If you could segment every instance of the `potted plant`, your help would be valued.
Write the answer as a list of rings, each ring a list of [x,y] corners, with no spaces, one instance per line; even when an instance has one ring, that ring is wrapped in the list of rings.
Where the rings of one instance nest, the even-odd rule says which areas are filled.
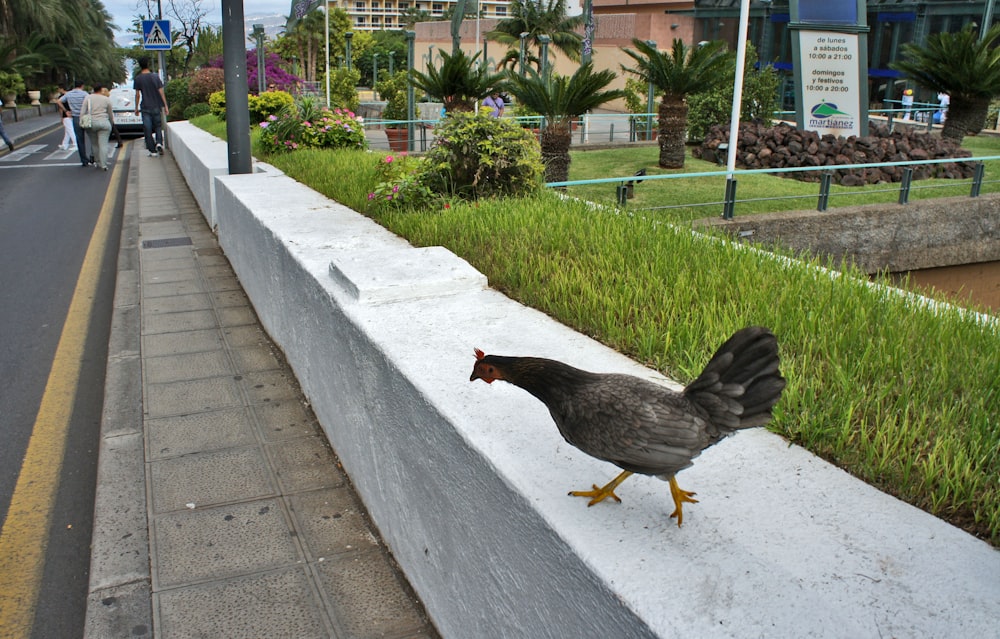
[[[386,101],[386,105],[381,114],[382,119],[389,122],[384,126],[391,150],[398,152],[406,151],[408,144],[406,124],[407,116],[407,93],[408,75],[406,71],[400,71],[376,83],[375,91]]]
[[[25,90],[26,86],[22,77],[19,73],[12,71],[4,71],[0,70],[0,97],[3,101],[3,106],[7,108],[16,108],[16,96]]]

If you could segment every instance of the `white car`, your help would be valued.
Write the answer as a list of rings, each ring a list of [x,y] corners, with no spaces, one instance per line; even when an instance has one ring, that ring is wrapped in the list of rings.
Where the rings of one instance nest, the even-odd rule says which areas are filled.
[[[110,99],[112,104],[114,125],[122,135],[131,134],[143,134],[142,116],[135,113],[135,91],[131,88],[115,88],[110,91]]]

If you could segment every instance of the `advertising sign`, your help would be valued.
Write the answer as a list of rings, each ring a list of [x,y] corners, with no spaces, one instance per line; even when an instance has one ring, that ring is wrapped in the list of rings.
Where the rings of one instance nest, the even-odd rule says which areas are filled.
[[[800,79],[804,128],[815,131],[821,135],[828,134],[839,136],[862,135],[863,109],[859,64],[859,34],[825,31],[801,30],[798,32],[800,59]]]

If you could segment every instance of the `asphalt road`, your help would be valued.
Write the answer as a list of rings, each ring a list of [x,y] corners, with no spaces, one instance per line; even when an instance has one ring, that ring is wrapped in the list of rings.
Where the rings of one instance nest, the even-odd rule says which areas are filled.
[[[76,152],[60,152],[61,128],[35,139],[22,142],[14,153],[0,156],[0,443],[0,519],[4,525],[2,536],[20,540],[14,547],[18,557],[24,547],[46,541],[34,563],[29,556],[16,562],[38,592],[33,615],[25,615],[30,628],[3,628],[3,636],[48,638],[82,636],[87,593],[98,438],[103,399],[107,345],[115,282],[117,249],[121,226],[125,179],[113,179],[116,173],[81,167]],[[52,492],[31,490],[38,482],[31,477],[25,461],[33,431],[39,441],[49,436],[37,433],[46,391],[62,381],[74,390],[63,439],[65,454]],[[64,334],[71,329],[68,314],[102,209],[106,209],[105,243],[97,242],[92,252],[96,287],[78,303],[88,310],[89,322],[76,322],[84,327],[82,346],[69,366],[54,363]],[[30,528],[11,507],[14,491],[23,486],[29,512],[43,513],[44,527]],[[20,598],[27,589],[3,577],[0,596],[9,604],[12,593]],[[41,467],[59,468],[58,454],[41,456]],[[28,544],[12,530],[30,531]],[[0,537],[0,551],[10,555],[9,548]],[[18,600],[18,606],[31,605],[30,597]],[[115,160],[120,163],[126,149],[119,149]],[[49,404],[65,405],[67,401],[50,399]],[[116,185],[117,193],[109,193],[110,185]]]

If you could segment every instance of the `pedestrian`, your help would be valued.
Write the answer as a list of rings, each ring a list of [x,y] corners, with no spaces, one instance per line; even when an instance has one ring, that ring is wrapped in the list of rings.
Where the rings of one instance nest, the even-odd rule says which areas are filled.
[[[62,111],[62,121],[64,129],[64,136],[59,148],[63,150],[77,150],[76,136],[74,128],[73,119],[69,111]]]
[[[70,112],[72,118],[77,147],[82,166],[86,167],[94,163],[93,158],[87,154],[86,143],[86,134],[80,126],[80,110],[84,100],[88,95],[84,88],[84,83],[81,79],[70,92],[69,91],[62,96],[58,104],[64,113]]]
[[[111,131],[110,135],[116,139],[117,143],[117,148],[122,148],[123,144],[123,140],[119,131],[114,121],[114,114],[113,103],[110,117],[111,125]],[[110,89],[106,85],[101,92],[110,99]],[[110,158],[112,154],[111,148],[109,145],[108,157]]]
[[[489,115],[495,118],[499,118],[503,116],[505,105],[503,97],[498,92],[494,92],[484,99],[483,106],[490,109]]]
[[[944,124],[947,112],[950,105],[950,98],[949,93],[941,92],[938,93],[939,107],[938,115],[935,119],[935,123],[939,123]]]
[[[139,74],[134,77],[133,84],[135,89],[136,115],[141,111],[146,145],[149,156],[162,155],[164,151],[161,110],[163,115],[170,115],[161,79],[158,75],[151,72],[149,58],[143,57],[138,59],[140,70]]]
[[[112,108],[110,98],[103,91],[103,85],[95,83],[93,93],[86,97],[81,107],[81,115],[91,115],[91,126],[88,131],[95,152],[98,167],[104,171],[108,171],[107,158],[108,144],[111,128],[111,120]]]
[[[10,152],[12,152],[15,150],[15,146],[13,142],[9,137],[5,130],[2,120],[0,117],[0,137],[6,144]]]
[[[903,94],[901,101],[904,112],[903,120],[908,121],[911,119],[911,113],[914,102],[914,94],[912,89],[906,89]]]

